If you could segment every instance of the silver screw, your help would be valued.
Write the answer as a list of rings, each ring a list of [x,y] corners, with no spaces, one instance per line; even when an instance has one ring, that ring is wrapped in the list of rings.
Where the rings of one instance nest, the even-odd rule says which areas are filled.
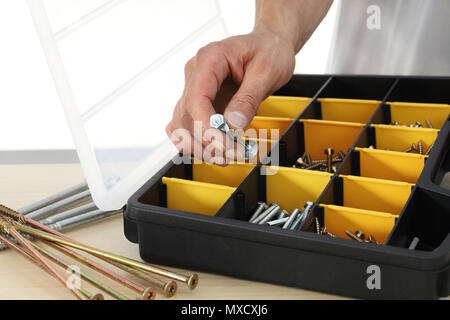
[[[276,205],[269,214],[268,214],[258,223],[260,224],[264,224],[272,220],[275,216],[279,212],[280,208],[278,205]]]
[[[270,226],[280,226],[284,225],[285,222],[289,219],[288,217],[284,217],[284,218],[277,219],[272,221],[267,222],[266,224]]]
[[[243,147],[245,151],[245,159],[248,160],[253,158],[257,155],[258,151],[258,144],[254,141],[250,141],[246,142],[243,138],[236,134],[229,127],[224,116],[220,114],[215,114],[210,117],[210,126],[216,129],[220,130],[225,133],[234,141],[235,141]]]
[[[291,225],[297,216],[300,212],[300,210],[296,208],[291,214],[289,217],[289,218],[283,226],[282,229],[288,229]]]
[[[265,203],[263,202],[259,202],[258,201],[257,206],[253,214],[249,220],[249,222],[251,222],[258,217],[263,210],[267,209],[267,207]]]
[[[282,210],[281,213],[280,211],[277,217],[277,219],[281,219],[289,216],[289,214],[286,210]]]
[[[91,222],[109,217],[121,212],[121,210],[112,211],[108,211],[96,210],[70,218],[63,220],[57,222],[48,226],[50,228],[57,231],[63,231],[69,228],[73,228],[74,227],[83,225]]]
[[[67,208],[73,205],[81,202],[91,197],[90,191],[87,190],[80,193],[74,195],[68,198],[66,198],[50,205],[40,209],[32,212],[26,215],[26,217],[31,219],[38,220],[44,218],[53,214],[62,209]]]
[[[59,221],[67,219],[88,212],[93,211],[98,209],[95,204],[96,203],[89,203],[79,207],[66,211],[60,213],[39,221],[42,224],[47,225],[55,223]]]
[[[16,211],[24,215],[50,205],[61,200],[79,193],[86,190],[88,187],[86,183],[82,183],[75,186],[73,186],[56,194],[53,195],[36,202],[28,206],[22,208]]]
[[[418,237],[414,237],[409,247],[409,250],[415,250],[415,249],[417,246],[420,240]]]
[[[305,203],[304,209],[301,215],[299,215],[292,225],[291,224],[290,230],[298,231],[302,224],[309,215],[309,214],[311,211],[314,204],[314,203],[309,201]]]
[[[252,223],[259,224],[259,222],[263,220],[267,215],[271,213],[271,211],[277,207],[278,207],[278,205],[274,203],[272,203],[256,218],[252,221]]]

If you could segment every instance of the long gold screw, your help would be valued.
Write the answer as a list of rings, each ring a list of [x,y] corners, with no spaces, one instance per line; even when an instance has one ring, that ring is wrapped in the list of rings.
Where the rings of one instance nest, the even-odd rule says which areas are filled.
[[[55,276],[65,287],[67,287],[65,278],[60,274],[47,262],[43,256],[28,243],[28,240],[24,239],[18,231],[15,228],[12,222],[9,222],[5,217],[0,217],[0,230],[5,233],[10,235],[14,238],[23,246],[30,251],[33,256],[38,262],[42,264],[45,269],[51,274]],[[78,299],[83,300],[88,300],[78,289],[72,288],[68,288]]]

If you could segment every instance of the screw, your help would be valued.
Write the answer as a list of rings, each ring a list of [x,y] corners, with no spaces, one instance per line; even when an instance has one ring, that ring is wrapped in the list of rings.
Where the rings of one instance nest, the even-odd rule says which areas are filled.
[[[420,240],[418,237],[414,237],[409,247],[409,250],[415,250]]]
[[[415,126],[419,128],[422,128],[423,126],[420,122],[416,121]]]
[[[286,210],[282,210],[281,213],[280,211],[277,217],[277,219],[281,219],[289,216],[289,214]]]
[[[296,208],[291,214],[286,222],[282,227],[282,229],[288,229],[296,218],[299,213],[300,213],[299,209]]]
[[[258,201],[257,206],[253,214],[249,220],[249,222],[251,222],[258,217],[261,212],[267,208],[266,204],[263,202],[259,202]]]
[[[362,240],[354,234],[351,232],[347,230],[345,230],[345,234],[350,237],[350,238],[359,242],[363,242],[363,240]]]
[[[310,166],[312,164],[312,160],[310,155],[309,152],[307,152],[305,151],[302,157],[303,161],[305,162],[307,166]]]
[[[405,153],[409,153],[413,151],[416,151],[417,149],[416,145],[413,143],[411,147],[403,151]]]
[[[311,210],[314,204],[313,202],[307,201],[302,212],[300,216],[299,214],[296,219],[292,225],[291,224],[290,230],[293,230],[298,231],[298,230],[301,226],[303,222],[308,217]]]
[[[371,149],[375,149],[376,148],[372,145],[371,145],[367,148]]]
[[[322,165],[322,163],[318,163],[314,164],[304,169],[309,170],[315,170],[313,169],[320,168]]]
[[[266,223],[272,220],[275,215],[279,213],[280,208],[277,204],[259,223],[261,225]]]
[[[319,220],[316,216],[315,218],[316,231],[317,235],[318,233],[319,235],[321,230]]]
[[[420,155],[423,155],[423,144],[422,140],[419,140],[418,143],[418,150]]]
[[[97,210],[89,212],[83,214],[63,220],[57,222],[48,226],[50,228],[57,231],[63,231],[67,229],[86,224],[90,222],[95,221],[106,218],[112,216],[121,212],[123,210],[110,211],[106,212],[101,210]]]
[[[334,150],[331,148],[327,148],[324,153],[327,155],[327,171],[330,173],[332,173],[332,155],[334,154]]]
[[[355,236],[362,240],[366,239],[365,238],[365,234],[361,231],[359,231],[359,230],[355,232]]]
[[[255,224],[259,224],[259,222],[267,216],[277,205],[274,203],[273,203],[269,205],[261,214],[251,221],[250,222]]]
[[[220,130],[225,133],[234,141],[235,141],[243,147],[245,151],[245,159],[247,160],[251,159],[257,155],[258,149],[258,144],[254,141],[246,142],[243,138],[236,134],[229,127],[224,116],[220,114],[215,114],[210,117],[210,125],[214,128]]]
[[[430,153],[435,144],[435,142],[433,142],[425,153],[425,154],[427,157]]]
[[[266,224],[270,226],[280,226],[284,225],[289,218],[287,217],[283,217],[285,218],[282,218],[275,220],[267,222]]]
[[[433,128],[433,127],[430,121],[426,118],[425,121],[428,127],[429,128]]]
[[[82,192],[61,200],[50,205],[29,213],[26,216],[31,219],[37,220],[48,216],[58,211],[68,207],[72,206],[85,200],[91,197],[89,190],[87,190]]]
[[[398,122],[394,122],[393,125],[395,126],[399,126],[399,123]]]
[[[86,183],[84,183],[71,187],[56,194],[36,202],[28,206],[22,208],[16,211],[25,215],[29,213],[37,210],[69,197],[79,193],[86,190],[88,187]]]
[[[98,209],[94,203],[88,203],[88,204],[80,206],[70,210],[61,212],[61,213],[52,216],[40,221],[39,222],[45,225],[49,225],[57,222],[63,220],[88,212],[93,211]]]

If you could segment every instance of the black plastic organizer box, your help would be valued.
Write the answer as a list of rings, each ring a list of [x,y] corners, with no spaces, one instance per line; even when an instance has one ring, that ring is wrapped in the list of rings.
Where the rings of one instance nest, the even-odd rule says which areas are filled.
[[[295,75],[290,82],[262,104],[251,126],[255,128],[280,129],[283,133],[278,141],[269,141],[273,152],[278,149],[280,162],[274,175],[261,175],[272,169],[266,165],[233,164],[225,168],[204,164],[168,164],[129,199],[124,216],[126,238],[139,244],[141,258],[152,263],[180,267],[352,297],[381,299],[434,299],[449,295],[450,289],[450,78],[362,76]],[[258,202],[275,202],[290,212],[295,208],[302,208],[306,201],[314,201],[314,209],[298,231],[285,230],[281,228],[249,223],[249,219]],[[334,174],[293,168],[298,158],[307,150],[314,159],[325,159],[324,150],[329,147],[343,151],[346,155]],[[374,236],[379,244],[354,241],[344,234],[345,229],[363,231]],[[420,140],[425,151],[432,147],[429,155],[403,152]],[[367,286],[373,266],[378,267],[380,287]],[[316,234],[316,219],[337,237]],[[418,242],[414,250],[409,248],[416,237]],[[418,120],[424,127],[412,126]]]

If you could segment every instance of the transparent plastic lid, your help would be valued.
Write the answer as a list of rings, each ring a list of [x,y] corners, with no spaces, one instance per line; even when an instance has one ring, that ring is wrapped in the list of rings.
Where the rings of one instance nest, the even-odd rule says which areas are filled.
[[[170,121],[174,107],[183,90],[184,80],[184,64],[201,47],[209,42],[226,37],[226,28],[217,1],[209,0],[53,0],[27,0],[72,132],[80,160],[95,203],[103,210],[117,209],[125,205],[129,197],[178,153],[165,133],[165,126]]]

